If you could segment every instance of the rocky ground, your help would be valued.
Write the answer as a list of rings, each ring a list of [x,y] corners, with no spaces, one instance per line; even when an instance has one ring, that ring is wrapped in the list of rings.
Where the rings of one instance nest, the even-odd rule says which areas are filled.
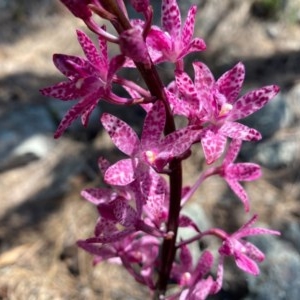
[[[79,194],[82,187],[101,185],[96,164],[98,156],[102,155],[114,161],[120,156],[99,126],[99,111],[94,113],[89,129],[84,130],[78,122],[58,141],[52,137],[58,122],[69,106],[56,100],[43,98],[37,90],[61,79],[51,60],[52,53],[81,53],[75,37],[75,28],[83,28],[81,21],[72,17],[57,1],[0,0],[0,192],[0,299],[88,299],[147,299],[145,290],[130,279],[124,271],[116,266],[104,264],[92,268],[90,256],[77,249],[75,243],[77,239],[87,237],[92,233],[96,213],[92,207],[81,199]],[[243,276],[235,267],[229,266],[222,293],[215,299],[274,300],[284,299],[297,300],[300,293],[300,154],[300,3],[296,0],[277,1],[227,0],[193,1],[182,1],[182,8],[186,11],[189,3],[196,3],[199,9],[196,34],[205,38],[208,48],[207,52],[192,58],[205,61],[211,66],[217,76],[239,61],[245,62],[247,73],[245,90],[271,83],[281,85],[281,94],[254,118],[245,121],[263,133],[264,139],[258,144],[244,146],[240,159],[260,163],[265,171],[262,180],[245,185],[252,201],[251,213],[257,212],[260,217],[260,225],[280,230],[283,235],[279,238],[265,237],[254,240],[267,255],[267,260],[261,267],[262,275],[257,278]],[[239,202],[227,189],[223,181],[212,177],[199,190],[189,211],[204,228],[212,224],[234,230],[247,219]],[[185,164],[185,181],[191,184],[203,166],[201,154],[195,149],[195,154]],[[140,110],[131,111],[117,109],[110,106],[104,106],[100,109],[112,111],[138,128],[142,121]],[[261,2],[280,3],[276,6],[262,7]]]

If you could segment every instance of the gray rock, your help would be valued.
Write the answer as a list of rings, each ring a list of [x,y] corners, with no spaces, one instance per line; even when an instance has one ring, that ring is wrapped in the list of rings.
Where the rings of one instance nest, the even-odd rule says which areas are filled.
[[[22,158],[22,164],[26,161],[25,157],[30,160],[39,156],[42,155],[41,151],[46,138],[45,137],[43,143],[40,136],[48,133],[48,136],[52,135],[55,129],[55,125],[50,116],[45,106],[33,104],[30,105],[14,107],[3,114],[0,119],[0,127],[2,130],[0,133],[0,170],[7,168],[10,162],[17,164],[18,159]],[[28,156],[28,153],[32,153],[33,157]],[[51,147],[49,143],[47,147]]]
[[[300,84],[298,83],[299,84],[295,84],[286,94],[287,101],[286,101],[289,107],[289,110],[293,112],[294,117],[294,121],[295,123],[299,123],[300,119]]]
[[[293,119],[292,112],[289,108],[286,102],[286,95],[280,93],[273,99],[264,107],[258,111],[254,113],[248,117],[242,120],[242,123],[259,131],[262,135],[264,140],[265,139],[269,138],[274,134],[281,128],[285,128],[290,125]]]
[[[7,166],[7,168],[0,173],[0,179],[1,203],[0,218],[10,211],[15,209],[26,201],[40,201],[54,199],[69,191],[72,185],[71,178],[83,171],[86,165],[86,161],[84,155],[87,151],[88,145],[85,149],[83,144],[72,140],[66,137],[60,139],[55,141],[53,147],[45,148],[39,146],[42,151],[35,153],[44,155],[44,157],[39,157],[34,161],[27,162],[27,165],[12,165],[15,160],[21,160],[18,156],[11,160],[12,164]],[[46,141],[37,139],[42,144]],[[26,143],[30,145],[34,143]],[[28,149],[32,149],[30,146]]]
[[[52,150],[55,145],[55,142],[52,136],[47,136],[40,134],[34,134],[23,141],[21,144],[14,148],[12,155],[20,156],[25,155],[29,153],[31,153],[37,157],[39,158],[43,158]]]
[[[283,235],[284,239],[292,243],[297,250],[298,248],[298,252],[300,252],[300,223],[295,221],[291,221],[285,225],[285,227],[282,232],[282,237]]]
[[[260,266],[261,273],[258,277],[248,276],[248,282],[249,294],[244,300],[298,300],[300,293],[300,256],[289,244],[272,236],[261,236],[254,238],[256,244],[266,255],[265,261]]]
[[[277,169],[286,167],[292,164],[292,162],[296,160],[299,155],[299,140],[293,138],[289,138],[289,139],[269,141],[264,143],[258,144],[252,153],[253,153],[253,160],[261,165],[270,169]]]
[[[272,39],[276,39],[278,36],[280,32],[280,29],[277,24],[268,24],[268,26],[266,26],[266,34]]]

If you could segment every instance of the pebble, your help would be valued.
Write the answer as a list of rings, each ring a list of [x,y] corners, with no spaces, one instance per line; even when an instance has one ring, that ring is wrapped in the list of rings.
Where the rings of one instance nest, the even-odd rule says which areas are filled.
[[[294,220],[291,221],[285,224],[284,229],[282,233],[283,238],[289,242],[297,249],[300,251],[300,223]]]
[[[45,141],[48,140],[46,148],[51,148],[49,136],[52,135],[55,129],[55,125],[51,119],[49,114],[44,105],[29,104],[27,105],[20,105],[3,114],[0,120],[0,128],[5,128],[0,133],[0,157],[2,158],[0,162],[0,170],[9,168],[9,164],[12,163],[14,167],[16,167],[16,163],[21,157],[22,165],[24,162],[24,157],[29,153],[34,154],[29,161],[33,158],[42,155],[43,147],[45,152]]]
[[[248,281],[249,295],[243,300],[298,300],[300,293],[300,257],[298,252],[286,242],[279,238],[276,238],[272,236],[260,236],[255,238],[256,244],[266,255],[265,261],[260,266],[261,272],[259,276],[248,276]]]
[[[259,144],[254,151],[254,155],[253,160],[263,166],[269,169],[275,170],[276,169],[285,168],[291,165],[299,156],[299,140],[292,138],[278,140],[274,140],[268,141],[264,143]]]
[[[21,144],[14,148],[12,154],[18,156],[25,155],[29,153],[33,154],[39,158],[43,158],[52,150],[55,145],[55,142],[52,136],[48,136],[40,134],[34,134],[23,141]]]

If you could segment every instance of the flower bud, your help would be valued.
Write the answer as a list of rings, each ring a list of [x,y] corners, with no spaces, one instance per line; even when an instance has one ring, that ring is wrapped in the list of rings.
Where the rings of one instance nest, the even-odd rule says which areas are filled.
[[[119,38],[120,48],[122,52],[122,54],[132,59],[133,61],[146,64],[146,65],[150,65],[150,60],[147,47],[142,35],[142,29],[139,27],[134,27],[132,28],[127,30],[122,33]]]
[[[92,13],[90,9],[88,8],[88,4],[92,3],[92,0],[60,0],[75,16],[81,19],[85,20],[89,19],[92,15]]]
[[[130,0],[131,4],[137,12],[145,12],[147,9],[149,5],[149,0]]]

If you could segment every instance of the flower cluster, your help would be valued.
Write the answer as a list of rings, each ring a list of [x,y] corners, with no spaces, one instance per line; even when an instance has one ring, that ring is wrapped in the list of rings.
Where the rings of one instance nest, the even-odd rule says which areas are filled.
[[[242,202],[247,213],[250,209],[250,200],[239,181],[251,181],[260,177],[262,169],[255,163],[235,163],[243,141],[256,141],[262,138],[259,132],[238,122],[266,105],[280,91],[277,86],[271,85],[240,95],[245,75],[244,65],[240,62],[216,80],[208,67],[200,61],[193,62],[194,80],[185,72],[185,56],[205,50],[205,42],[199,37],[193,38],[197,6],[190,7],[185,22],[182,22],[177,0],[162,0],[161,15],[161,27],[152,24],[153,10],[149,0],[130,0],[131,4],[143,19],[129,19],[125,3],[121,0],[60,0],[76,17],[81,19],[98,38],[98,45],[94,44],[87,34],[78,30],[77,37],[85,57],[57,54],[52,57],[55,65],[67,80],[41,90],[43,95],[67,101],[74,100],[78,101],[67,113],[59,125],[55,135],[57,139],[79,116],[86,127],[90,115],[101,100],[118,105],[140,105],[145,111],[146,115],[140,138],[128,124],[111,114],[103,113],[100,120],[111,140],[127,157],[111,165],[105,158],[99,158],[99,166],[106,188],[89,188],[82,191],[82,196],[96,207],[99,214],[93,236],[77,242],[80,247],[94,255],[94,262],[99,263],[105,260],[122,264],[137,281],[149,287],[155,299],[201,300],[220,291],[222,286],[224,257],[232,256],[238,268],[252,275],[259,275],[257,263],[263,261],[264,254],[244,238],[251,235],[268,234],[279,235],[277,231],[251,227],[257,219],[256,215],[235,233],[230,234],[219,228],[212,228],[204,232],[188,217],[182,214],[182,209],[205,179],[214,175],[221,176]],[[203,151],[208,167],[190,188],[182,188],[182,161],[190,156],[193,144],[199,144]],[[208,250],[204,251],[197,262],[193,261],[188,245],[210,235],[221,240],[217,258]],[[174,65],[174,80],[164,87],[155,66],[162,62],[168,62]],[[147,89],[121,75],[118,71],[124,68],[137,68],[146,84]],[[177,240],[177,227],[190,227],[196,234],[189,240]],[[117,36],[107,32],[105,27],[95,21],[94,16],[98,16],[111,22],[117,31]],[[107,46],[109,42],[119,45],[120,53],[109,58]],[[186,125],[177,129],[174,120],[175,115],[182,115],[186,120]],[[166,296],[167,283],[171,280],[179,285],[176,291]],[[116,84],[121,87],[128,96],[118,95],[113,88]],[[218,260],[217,270],[213,271],[214,259]]]

